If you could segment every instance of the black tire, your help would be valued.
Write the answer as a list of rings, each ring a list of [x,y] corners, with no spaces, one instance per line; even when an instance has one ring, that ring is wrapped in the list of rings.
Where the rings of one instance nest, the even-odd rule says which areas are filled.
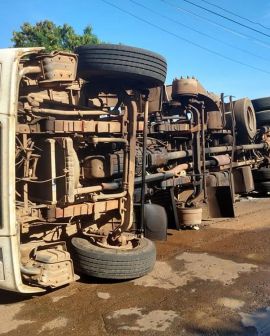
[[[253,177],[255,182],[257,182],[270,181],[270,168],[262,167],[264,168],[261,168],[257,170],[253,170]]]
[[[153,269],[156,259],[156,250],[153,242],[145,238],[140,238],[139,245],[131,250],[119,250],[100,247],[91,243],[91,242],[86,239],[76,237],[72,239],[72,244],[74,252],[73,257],[75,269],[84,274],[99,278],[120,280],[123,279],[134,279],[145,275]]]
[[[265,98],[261,98],[252,100],[252,103],[254,107],[254,109],[256,112],[266,110],[270,110],[270,97],[263,97]]]
[[[166,60],[158,54],[147,50],[122,45],[104,44],[97,45],[81,46],[76,49],[76,53],[78,54],[78,76],[85,80],[94,82],[97,85],[115,88],[119,87],[127,89],[146,88],[158,87],[164,84],[166,78],[167,66]]]
[[[236,123],[237,135],[237,143],[241,144],[245,144],[250,142],[250,140],[254,139],[257,129],[256,118],[254,109],[250,99],[246,98],[241,99],[237,100],[234,103],[234,107]]]
[[[256,116],[257,124],[260,126],[266,125],[270,124],[270,110],[265,110],[257,112],[256,111]]]
[[[270,181],[263,181],[255,183],[255,190],[262,193],[266,193],[270,192]]]

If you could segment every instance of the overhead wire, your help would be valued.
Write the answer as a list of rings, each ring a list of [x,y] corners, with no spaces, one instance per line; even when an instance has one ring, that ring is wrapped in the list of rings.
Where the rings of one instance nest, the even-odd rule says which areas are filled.
[[[230,61],[241,65],[252,69],[263,73],[270,74],[270,71],[265,70],[246,63],[237,60],[210,49],[188,39],[170,31],[162,27],[143,18],[136,15],[131,12],[124,9],[107,0],[100,0],[103,2],[112,7],[113,7],[126,14],[137,19],[138,20],[147,24],[176,38],[194,46],[198,48],[225,59]]]
[[[205,7],[195,3],[189,0],[181,0],[183,1],[190,4],[207,12],[217,16],[234,23],[245,28],[267,37],[270,37],[270,35],[259,30],[242,23],[240,23],[240,22],[230,18]]]
[[[251,19],[244,16],[238,14],[225,8],[211,2],[206,0],[201,0],[201,1],[217,8],[222,10],[223,11],[228,13],[229,14],[239,18],[253,24],[258,25],[265,29],[270,29],[270,27],[268,27],[264,25],[259,22],[252,20]]]
[[[188,14],[196,17],[211,24],[235,35],[244,39],[248,39],[253,42],[270,49],[270,45],[263,41],[255,37],[249,35],[245,33],[235,31],[234,29],[229,28],[222,24],[216,22],[197,13],[174,4],[169,1],[165,0],[159,0],[164,3],[165,3],[178,11],[184,12]]]
[[[240,51],[246,54],[248,54],[254,57],[270,62],[269,58],[258,55],[248,50],[239,47],[227,42],[221,40],[208,34],[201,31],[193,28],[188,25],[182,23],[170,17],[160,13],[134,0],[129,0],[130,2],[135,4],[140,7],[145,9],[156,15],[161,17],[167,20],[183,27],[184,27],[189,30],[197,33],[208,38],[227,46]]]

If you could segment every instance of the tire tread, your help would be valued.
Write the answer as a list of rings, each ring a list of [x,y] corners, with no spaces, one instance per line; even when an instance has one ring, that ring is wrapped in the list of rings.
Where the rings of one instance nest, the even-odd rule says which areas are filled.
[[[104,248],[93,244],[84,238],[74,237],[72,240],[73,252],[72,256],[73,258],[75,269],[79,270],[80,272],[94,277],[110,279],[133,279],[144,275],[150,272],[154,266],[156,258],[156,252],[155,245],[149,240],[145,238],[142,238],[139,245],[135,248],[131,250],[117,250]]]

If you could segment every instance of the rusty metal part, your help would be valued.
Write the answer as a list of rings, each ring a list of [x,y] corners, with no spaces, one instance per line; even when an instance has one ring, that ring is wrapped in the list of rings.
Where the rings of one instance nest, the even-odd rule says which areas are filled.
[[[147,147],[148,124],[149,103],[148,98],[148,92],[145,99],[144,120],[143,143],[142,156],[142,174],[141,195],[141,211],[140,215],[141,215],[140,219],[140,224],[139,231],[142,237],[144,234],[144,218],[145,214],[144,210],[145,198],[145,187],[146,187],[145,183],[146,167]]]
[[[168,160],[172,160],[181,159],[187,157],[191,157],[193,152],[191,151],[193,150],[188,150],[184,151],[179,151],[169,152],[168,155]],[[222,153],[231,152],[232,150],[232,146],[215,146],[213,147],[209,147],[205,149],[205,153],[208,154]],[[236,146],[236,150],[241,151],[247,150],[262,149],[268,149],[268,144],[266,143],[259,143],[261,144],[256,144],[240,145]]]
[[[135,168],[136,142],[137,118],[137,105],[135,101],[125,92],[122,93],[122,98],[127,110],[128,116],[128,128],[127,137],[129,146],[125,152],[124,163],[124,169],[123,173],[122,186],[126,193],[124,198],[122,198],[122,208],[120,209],[120,213],[122,216],[122,221],[120,225],[113,231],[112,235],[118,238],[121,233],[126,231],[132,226],[133,220],[133,202],[134,190]]]
[[[54,244],[56,245],[41,246],[37,247],[34,252],[34,257],[33,266],[38,269],[40,269],[40,274],[32,276],[32,280],[38,283],[40,286],[56,288],[72,282],[75,280],[73,265],[70,255],[66,250],[65,244],[61,243]]]
[[[236,129],[237,125],[236,120],[236,114],[235,105],[233,104],[233,100],[231,95],[229,98],[230,107],[232,122],[232,135],[233,139],[232,143],[231,160],[229,171],[230,176],[229,178],[232,196],[233,201],[234,199],[234,189],[235,185],[233,183],[233,174],[232,176],[233,170],[233,163],[235,159],[235,155],[236,137]]]
[[[212,158],[215,162],[216,160],[216,165],[219,166],[229,165],[231,162],[231,158],[228,154],[224,154],[224,155],[211,156],[211,160]]]
[[[230,184],[229,180],[230,176],[228,171],[223,171],[221,172],[211,172],[207,177],[207,186],[230,186]]]
[[[189,103],[189,98],[196,98],[200,101],[204,101],[205,110],[206,112],[211,111],[216,111],[220,110],[219,105],[220,107],[220,98],[216,95],[207,91],[201,84],[198,80],[193,77],[191,78],[188,77],[186,78],[181,77],[180,79],[174,79],[172,86],[172,99],[180,101],[183,106]]]
[[[192,129],[189,123],[176,124],[172,124],[164,123],[163,124],[159,124],[154,126],[154,128],[156,131],[157,132],[192,132]]]
[[[45,218],[51,221],[53,221],[56,219],[74,217],[85,215],[92,215],[95,213],[104,213],[108,212],[112,210],[119,209],[120,205],[119,199],[114,199],[110,200],[100,201],[95,203],[91,202],[87,202],[71,205],[64,207],[54,207],[48,208],[45,212]]]
[[[169,102],[172,98],[172,85],[165,85],[164,88],[164,100],[165,102]]]
[[[210,130],[222,129],[223,127],[222,119],[220,111],[208,111],[207,114],[207,128]]]
[[[261,143],[259,144],[255,144],[239,145],[235,147],[237,151],[238,150],[247,150],[260,149],[267,148],[267,146],[265,143]],[[211,153],[226,152],[228,151],[229,153],[232,149],[232,146],[222,146],[218,147],[211,147],[206,149],[206,153]]]
[[[54,83],[72,82],[76,79],[77,71],[77,55],[70,53],[60,51],[62,52],[53,52],[49,54],[43,54],[37,57],[37,59],[40,63],[42,71],[42,76],[39,80],[40,85],[48,85]]]
[[[223,127],[226,127],[227,121],[226,114],[228,114],[228,112],[226,110],[224,98],[224,93],[221,93],[220,96],[220,109],[222,116],[222,121]]]
[[[148,175],[145,176],[145,183],[161,182],[175,177],[179,177],[179,174],[183,173],[187,169],[192,168],[192,164],[181,164],[169,170],[165,171],[161,173],[157,173]],[[122,183],[118,182],[113,182],[111,183],[102,183],[104,190],[116,190],[120,188]],[[135,186],[141,185],[142,183],[142,177],[136,177],[134,181]],[[180,180],[178,181],[183,181],[190,182],[190,179],[185,179],[186,176],[181,176]],[[213,160],[210,164],[214,165],[217,163]],[[175,183],[175,185],[177,184],[179,183]]]
[[[158,112],[161,110],[162,100],[163,91],[163,87],[154,87],[156,88],[151,88],[149,89],[148,100],[148,106],[149,114]],[[145,101],[146,100],[142,99],[142,113],[144,112],[145,108]]]
[[[59,133],[95,133],[123,133],[122,123],[118,121],[110,121],[88,120],[57,120],[45,119],[42,125],[39,124],[32,125],[26,124],[17,124],[16,129],[16,133],[23,133],[27,134],[34,133],[50,132]],[[143,130],[143,122],[139,121],[137,124],[137,131],[140,132]]]
[[[191,166],[187,163],[185,163],[183,164],[177,165],[177,166],[165,172],[166,173],[171,173],[175,175],[177,175],[186,170]]]
[[[198,96],[199,93],[203,95],[207,95],[207,92],[198,81],[198,80],[193,77],[194,78],[188,78],[190,77],[185,78],[181,77],[180,79],[174,79],[172,85],[172,99],[176,99],[180,96],[188,96],[186,97],[193,96]]]
[[[57,203],[57,192],[55,183],[60,179],[56,179],[58,176],[56,170],[55,157],[56,159],[56,143],[55,139],[46,139],[43,144],[43,152],[38,162],[36,169],[36,173],[38,177],[38,181],[46,181],[40,189],[40,184],[34,183],[29,184],[29,190],[27,193],[27,204],[29,198],[33,201],[43,200],[44,203],[55,204]],[[63,171],[61,175],[63,177]],[[20,180],[17,181],[20,183]],[[26,136],[26,134],[23,135]]]
[[[83,174],[86,179],[91,179],[95,178],[99,179],[109,175],[106,171],[106,167],[108,167],[105,157],[100,155],[101,156],[96,156],[86,157],[83,162]]]
[[[240,194],[244,193],[248,193],[254,190],[255,189],[253,177],[250,165],[248,166],[244,166],[233,170],[234,191],[236,193],[240,193]]]
[[[209,209],[209,213],[212,218],[231,218],[235,217],[234,206],[234,201],[232,197],[232,193],[231,188],[229,185],[225,186],[207,187],[208,205]]]
[[[204,197],[204,201],[207,202],[206,183],[206,167],[205,148],[205,124],[206,120],[205,119],[205,108],[203,100],[201,103],[201,136],[202,142],[201,146],[202,150],[202,172],[203,176],[202,177],[203,189]]]
[[[248,165],[252,166],[257,165],[263,162],[264,161],[264,157],[259,157],[259,158],[248,160],[247,160],[240,162],[233,162],[233,168],[241,167],[247,165]]]
[[[24,67],[20,70],[19,75],[21,78],[25,76],[25,75],[32,74],[37,74],[41,73],[41,67],[39,66],[28,66]]]
[[[138,237],[133,234],[124,233],[115,238],[115,236],[109,234],[109,236],[102,239],[98,239],[98,237],[94,240],[96,245],[109,249],[118,250],[120,251],[131,250],[137,247],[139,243],[139,241]]]
[[[188,206],[192,206],[194,201],[200,194],[202,190],[201,166],[201,150],[200,139],[200,135],[199,131],[195,133],[194,132],[192,141],[193,149],[193,162],[194,166],[193,167],[195,178],[194,192],[190,195],[186,201],[186,205]],[[200,125],[201,121],[200,120],[200,114],[198,109],[191,105],[189,105],[190,110],[192,114],[195,125]],[[204,143],[203,146],[205,145]]]
[[[39,275],[41,274],[41,270],[40,268],[28,266],[20,265],[20,269],[21,273],[27,275],[31,276],[35,275]]]
[[[65,181],[65,190],[64,192],[67,202],[72,203],[75,201],[76,189],[79,186],[80,166],[79,162],[78,157],[74,149],[73,142],[74,141],[70,138],[66,137],[62,139],[61,140],[61,144],[63,148],[64,162],[64,167],[62,168],[66,174]],[[56,163],[57,161],[57,154],[58,156],[60,152],[56,153]],[[62,187],[58,185],[58,189]],[[59,164],[58,166],[57,164],[56,169],[58,168]]]
[[[95,202],[102,200],[115,199],[121,198],[125,198],[126,194],[127,196],[127,191],[122,191],[122,192],[110,194],[105,194],[99,193],[98,195],[94,195],[92,196],[92,200]]]
[[[101,191],[103,190],[102,186],[90,186],[92,187],[87,187],[79,188],[74,190],[74,194],[77,195],[91,193]]]
[[[129,154],[125,162],[125,168],[126,174],[125,179],[123,179],[124,186],[127,191],[126,197],[123,203],[126,213],[121,229],[122,232],[126,231],[132,226],[133,216],[133,196],[134,190],[135,168],[136,142],[137,118],[137,109],[136,104],[129,96],[125,94],[123,98],[123,102],[127,105],[128,118],[129,122],[128,123],[128,132]]]
[[[98,179],[112,177],[118,177],[122,174],[123,170],[124,150],[120,150],[113,153],[104,153],[104,155],[89,156],[84,159],[82,163],[82,170],[84,178],[91,180],[92,179]]]
[[[82,117],[89,116],[108,115],[108,112],[97,110],[88,110],[90,111],[84,110],[78,110],[74,111],[70,110],[58,110],[54,109],[42,108],[33,107],[31,110],[32,112],[40,114],[52,115],[69,116],[75,116]]]
[[[233,197],[234,193],[231,189],[234,185],[230,180],[232,175],[227,171],[223,171],[221,172],[211,172],[207,177],[207,188],[208,204],[210,216],[214,218],[225,217],[233,217],[235,216],[233,203],[234,199]]]
[[[92,136],[94,137],[89,137],[88,141],[91,143],[93,143],[95,145],[99,143],[124,143],[126,145],[130,144],[129,143],[127,139],[122,138],[106,137],[107,138],[103,137]]]

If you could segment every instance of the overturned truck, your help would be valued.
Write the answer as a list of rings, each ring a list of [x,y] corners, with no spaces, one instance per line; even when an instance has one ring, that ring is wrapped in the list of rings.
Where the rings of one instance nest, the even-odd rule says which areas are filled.
[[[63,52],[45,53],[42,48],[4,49],[0,51],[0,108],[1,169],[0,188],[1,217],[0,228],[0,288],[26,293],[32,293],[62,286],[76,280],[76,273],[111,279],[130,279],[143,276],[153,269],[156,256],[155,246],[149,238],[165,238],[168,221],[179,228],[176,207],[193,208],[203,200],[207,201],[212,217],[233,216],[233,199],[235,193],[243,194],[255,190],[253,176],[266,172],[269,159],[268,147],[269,131],[267,125],[257,130],[255,113],[252,103],[246,98],[235,101],[208,93],[195,78],[175,79],[171,86],[164,87],[167,66],[165,59],[157,54],[146,50],[119,45],[80,46],[74,54]]]
[[[186,208],[194,208],[202,202],[208,203],[210,217],[234,217],[234,207],[235,195],[245,195],[256,190],[260,192],[267,182],[262,183],[262,179],[269,174],[269,126],[269,121],[259,122],[257,127],[258,112],[254,110],[253,104],[262,100],[258,99],[252,102],[247,98],[233,100],[232,96],[226,97],[208,92],[197,79],[187,77],[174,80],[172,84],[166,87],[150,89],[150,93],[147,153],[149,157],[148,162],[153,162],[153,156],[159,158],[155,168],[146,169],[146,181],[149,181],[145,201],[159,204],[166,208],[170,222],[178,229],[180,224],[177,212],[177,207]],[[160,152],[160,156],[153,155],[153,148]],[[148,215],[145,220],[147,225]]]

